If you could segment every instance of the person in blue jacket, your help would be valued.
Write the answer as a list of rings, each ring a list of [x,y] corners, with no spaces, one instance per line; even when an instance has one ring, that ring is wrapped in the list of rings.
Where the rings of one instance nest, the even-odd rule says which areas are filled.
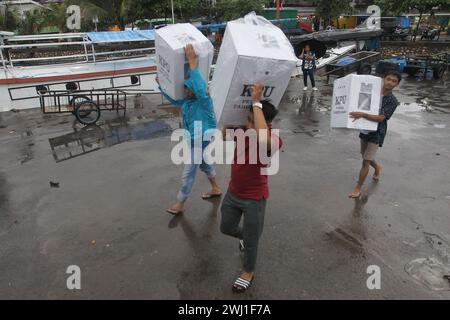
[[[191,162],[185,165],[183,170],[181,187],[177,196],[177,202],[166,211],[171,214],[176,215],[182,213],[184,209],[184,204],[193,186],[195,180],[195,176],[198,168],[206,174],[211,185],[211,191],[202,195],[203,200],[215,197],[220,197],[222,194],[221,190],[216,181],[216,173],[213,165],[206,163],[203,158],[203,151],[209,142],[202,142],[202,163],[198,164],[194,163],[194,138],[201,139],[202,137],[195,137],[195,122],[201,122],[202,130],[202,135],[209,129],[216,129],[216,121],[211,97],[207,93],[207,85],[205,81],[202,77],[197,67],[197,57],[194,49],[192,45],[188,44],[185,49],[186,57],[188,61],[190,69],[188,77],[184,82],[185,92],[185,99],[175,100],[169,96],[159,87],[160,91],[167,100],[174,105],[181,106],[182,125],[183,129],[188,130],[191,138]]]

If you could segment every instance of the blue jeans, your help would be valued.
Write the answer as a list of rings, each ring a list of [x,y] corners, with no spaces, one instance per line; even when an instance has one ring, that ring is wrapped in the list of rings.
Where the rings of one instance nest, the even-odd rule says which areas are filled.
[[[194,149],[195,148],[191,147],[191,164],[184,164],[184,169],[182,175],[182,184],[177,196],[177,200],[181,202],[185,202],[192,189],[195,179],[196,173],[198,168],[205,173],[208,178],[212,178],[216,176],[216,172],[215,171],[214,166],[206,163],[203,157],[203,152],[207,145],[208,144],[204,144],[202,150],[202,164],[194,164]]]
[[[309,74],[309,76],[311,81],[312,87],[315,87],[314,70],[315,69],[303,69],[304,86],[307,87],[307,80]]]

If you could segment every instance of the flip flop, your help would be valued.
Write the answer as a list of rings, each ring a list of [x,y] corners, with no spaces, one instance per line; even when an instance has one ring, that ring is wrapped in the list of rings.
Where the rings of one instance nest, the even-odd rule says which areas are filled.
[[[249,289],[254,279],[254,275],[250,281],[242,278],[240,277],[235,281],[232,287],[232,291],[236,293],[242,293]]]
[[[222,195],[222,193],[218,194],[206,193],[207,194],[203,194],[202,197],[203,200],[210,199],[218,197],[221,197]]]
[[[176,211],[178,210],[174,210],[170,208],[166,210],[166,212],[171,214],[174,215],[178,215],[183,213],[183,210],[180,210]]]

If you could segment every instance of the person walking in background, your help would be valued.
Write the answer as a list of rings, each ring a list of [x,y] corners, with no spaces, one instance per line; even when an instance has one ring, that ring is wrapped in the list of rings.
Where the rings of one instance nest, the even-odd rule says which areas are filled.
[[[299,57],[302,61],[302,68],[304,83],[304,90],[306,91],[308,88],[307,79],[309,75],[313,91],[317,91],[318,90],[315,85],[314,73],[316,68],[316,58],[315,53],[311,51],[311,49],[309,45],[305,45],[304,49],[303,49],[301,54]]]

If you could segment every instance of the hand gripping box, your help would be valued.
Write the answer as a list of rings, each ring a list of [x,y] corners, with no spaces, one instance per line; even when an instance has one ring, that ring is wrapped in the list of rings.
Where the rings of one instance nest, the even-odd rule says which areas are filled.
[[[209,77],[214,51],[212,44],[196,27],[188,23],[184,23],[166,26],[160,29],[156,30],[155,42],[157,73],[161,88],[171,97],[176,100],[184,98],[184,80],[188,77],[189,65],[186,59],[184,50],[187,43],[191,43],[193,46],[197,55],[197,66],[205,82],[209,82]]]
[[[282,31],[265,19],[254,14],[249,14],[245,18],[230,22],[227,25],[210,87],[210,93],[213,101],[218,127],[245,125],[248,113],[252,105],[251,86],[257,80],[264,85],[262,100],[268,100],[277,108],[290,80],[293,70],[296,66],[297,59],[291,44]]]
[[[379,123],[362,118],[355,121],[349,115],[350,112],[362,112],[374,115],[378,115],[381,104],[382,79],[376,76],[351,74],[335,80],[334,85],[332,101],[331,124],[331,128],[343,128],[364,130],[371,131],[376,131]]]

